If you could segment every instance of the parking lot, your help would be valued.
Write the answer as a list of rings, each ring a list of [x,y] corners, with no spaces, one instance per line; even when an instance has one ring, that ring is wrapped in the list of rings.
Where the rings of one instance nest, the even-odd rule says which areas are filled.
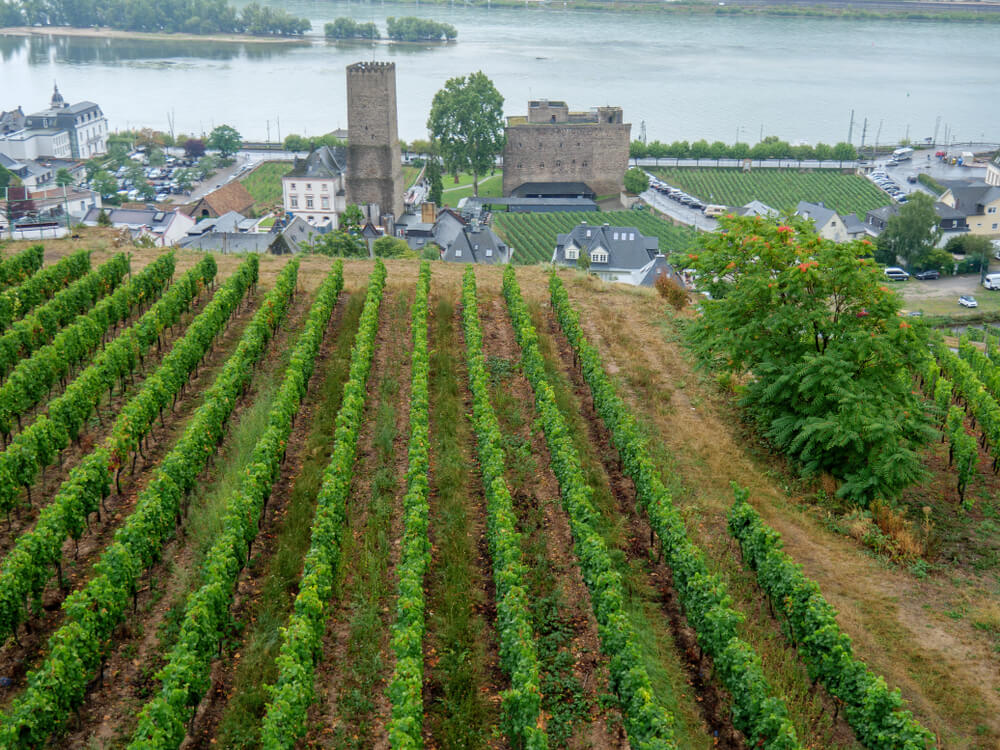
[[[987,290],[980,284],[980,275],[976,273],[942,278],[930,281],[919,281],[912,278],[904,282],[888,282],[888,287],[901,294],[904,300],[904,308],[907,312],[918,311],[928,315],[976,315],[985,312],[1000,312],[1000,291]],[[960,306],[957,299],[962,295],[973,295],[978,303],[978,308],[971,309]],[[993,266],[1000,267],[1000,261],[994,261]]]

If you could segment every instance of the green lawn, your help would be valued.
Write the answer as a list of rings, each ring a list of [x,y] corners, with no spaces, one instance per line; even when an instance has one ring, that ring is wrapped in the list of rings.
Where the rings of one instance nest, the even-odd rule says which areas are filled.
[[[853,212],[863,219],[865,212],[891,203],[889,196],[864,177],[834,170],[757,169],[747,172],[734,168],[683,168],[656,168],[649,170],[671,185],[680,188],[707,203],[742,206],[753,200],[758,200],[780,211],[794,210],[799,201],[820,202],[842,215]]]
[[[409,166],[402,167],[404,188],[408,189],[413,185],[422,171],[423,167]]]
[[[255,201],[255,207],[259,210],[268,209],[282,202],[282,189],[281,178],[293,168],[292,162],[280,161],[266,161],[240,180]]]
[[[460,185],[456,187],[452,176],[443,176],[443,183],[442,204],[448,206],[456,206],[461,199],[473,195],[471,175],[460,175]],[[480,176],[479,195],[485,197],[502,197],[502,173],[498,171],[494,176]]]
[[[494,228],[509,245],[515,248],[514,264],[531,264],[550,261],[556,244],[558,234],[568,232],[577,224],[583,221],[593,224],[609,223],[620,226],[635,226],[643,235],[659,237],[659,249],[666,256],[689,247],[696,235],[693,229],[678,226],[642,211],[617,211],[613,212],[496,213],[493,220]]]

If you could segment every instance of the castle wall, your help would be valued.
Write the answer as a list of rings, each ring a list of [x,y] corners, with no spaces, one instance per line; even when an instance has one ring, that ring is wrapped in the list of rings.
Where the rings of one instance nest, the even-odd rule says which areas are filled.
[[[508,197],[513,190],[526,182],[584,182],[598,195],[618,194],[624,190],[623,177],[628,165],[631,124],[622,123],[619,109],[617,122],[586,123],[524,124],[507,127],[503,164],[503,194]]]
[[[393,212],[398,218],[403,212],[403,187],[400,146],[398,141],[395,63],[365,62],[347,66],[348,141],[347,202],[360,205],[378,203],[382,212]]]

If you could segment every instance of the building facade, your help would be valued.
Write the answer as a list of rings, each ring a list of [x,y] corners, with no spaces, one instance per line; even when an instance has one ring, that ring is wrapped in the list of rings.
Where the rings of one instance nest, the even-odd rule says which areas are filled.
[[[586,112],[571,112],[563,101],[534,100],[529,102],[527,115],[508,117],[503,163],[503,195],[510,196],[525,183],[585,183],[595,196],[617,195],[624,190],[623,179],[628,163],[631,124],[624,122],[621,107],[598,107]]]
[[[340,215],[346,207],[346,167],[347,153],[345,149],[323,146],[313,151],[306,159],[296,159],[293,169],[282,178],[284,212],[305,220],[312,226],[338,228]]]
[[[377,225],[384,214],[400,217],[404,210],[403,202],[402,157],[398,138],[395,63],[361,62],[347,66],[348,143],[347,163],[346,202],[358,205],[370,221]]]
[[[107,153],[108,124],[101,108],[93,102],[85,101],[70,105],[66,102],[56,86],[48,109],[28,115],[26,119],[26,130],[37,130],[55,129],[67,131],[69,137],[70,155],[73,159],[84,160]],[[48,154],[54,156],[58,154]]]

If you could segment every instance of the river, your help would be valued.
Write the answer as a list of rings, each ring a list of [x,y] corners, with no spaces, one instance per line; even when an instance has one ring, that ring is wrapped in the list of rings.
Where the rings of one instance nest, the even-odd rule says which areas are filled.
[[[312,135],[347,126],[344,68],[354,61],[372,59],[396,61],[400,138],[426,138],[426,118],[433,95],[449,77],[482,69],[504,95],[507,114],[524,113],[529,98],[565,99],[576,110],[604,104],[621,105],[636,138],[644,121],[648,139],[758,140],[762,132],[790,140],[834,142],[847,139],[851,109],[855,110],[854,143],[860,142],[864,118],[868,120],[866,143],[932,137],[939,117],[938,140],[944,141],[946,126],[953,140],[1000,140],[1000,101],[996,73],[1000,68],[1000,47],[995,24],[895,20],[873,21],[767,16],[656,15],[541,8],[494,8],[436,5],[347,3],[342,0],[268,0],[312,21],[314,28],[306,43],[290,45],[0,36],[0,111],[22,105],[27,113],[46,107],[55,80],[69,101],[88,99],[100,103],[113,129],[146,126],[167,130],[171,112],[176,133],[205,133],[217,124],[230,123],[250,140],[294,133]],[[418,15],[449,22],[459,30],[457,44],[425,46],[325,42],[322,25],[342,14],[377,23],[384,32],[386,16]]]

